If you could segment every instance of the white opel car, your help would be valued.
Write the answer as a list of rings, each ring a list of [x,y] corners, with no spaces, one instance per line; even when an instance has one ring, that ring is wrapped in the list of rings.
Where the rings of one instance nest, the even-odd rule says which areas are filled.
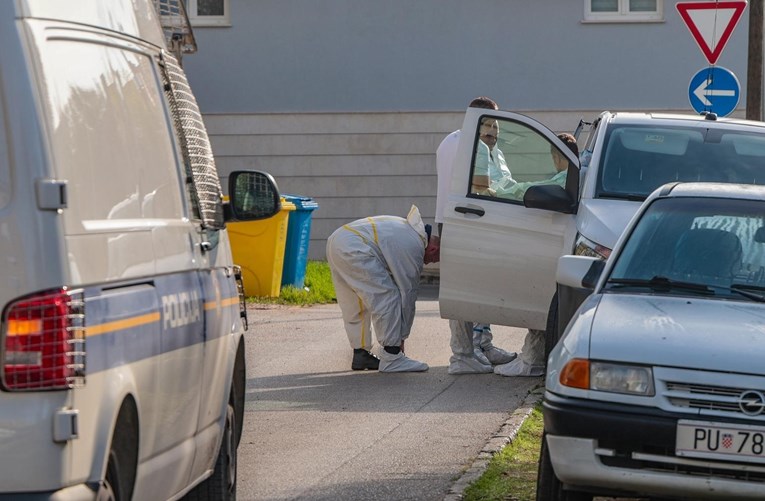
[[[765,499],[765,187],[733,184],[675,183],[658,188],[644,203],[618,241],[608,262],[588,256],[561,256],[555,277],[560,284],[592,289],[549,357],[544,402],[545,430],[540,463],[537,500],[591,500],[594,495],[620,495],[677,499]]]

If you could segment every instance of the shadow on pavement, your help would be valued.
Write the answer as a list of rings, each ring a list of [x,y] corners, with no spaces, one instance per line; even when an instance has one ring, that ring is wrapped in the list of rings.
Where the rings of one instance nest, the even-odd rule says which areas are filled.
[[[417,501],[442,500],[446,493],[436,488],[449,480],[450,474],[417,474],[413,472],[406,472],[402,471],[400,475],[390,476],[389,480],[382,482],[378,480],[362,481],[325,486],[313,490],[308,494],[295,498],[296,500],[327,501],[355,501],[360,499],[360,493],[363,493],[363,499],[367,501],[379,500],[384,501],[394,500],[399,501]]]
[[[352,371],[297,374],[252,378],[248,380],[246,398],[248,410],[261,411],[285,411],[308,410],[328,412],[386,412],[485,413],[505,412],[513,406],[508,400],[510,395],[525,395],[527,391],[542,381],[542,377],[526,378],[508,378],[492,374],[452,376],[447,374],[445,366],[435,367],[424,373],[383,374],[372,371]]]

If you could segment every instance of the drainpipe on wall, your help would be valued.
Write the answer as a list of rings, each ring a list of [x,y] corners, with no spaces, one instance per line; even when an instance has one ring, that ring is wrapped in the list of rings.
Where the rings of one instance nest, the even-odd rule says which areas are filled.
[[[763,112],[762,102],[763,90],[763,4],[765,0],[750,0],[749,5],[750,10],[749,15],[748,51],[747,74],[747,85],[746,118],[752,120],[762,121]]]

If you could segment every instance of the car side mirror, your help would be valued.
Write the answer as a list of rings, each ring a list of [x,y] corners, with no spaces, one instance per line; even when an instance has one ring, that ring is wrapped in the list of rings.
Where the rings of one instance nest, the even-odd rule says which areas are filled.
[[[229,200],[225,213],[227,221],[250,221],[270,218],[281,210],[281,198],[274,178],[268,173],[257,171],[233,171],[229,177]]]
[[[594,289],[605,267],[606,261],[598,258],[587,256],[564,255],[559,258],[556,273],[556,280],[559,284],[575,288],[584,288],[592,290]]]
[[[543,185],[531,186],[526,191],[523,199],[525,207],[541,209],[570,214],[575,213],[577,206],[574,200],[572,200],[571,196],[565,189],[558,185]]]

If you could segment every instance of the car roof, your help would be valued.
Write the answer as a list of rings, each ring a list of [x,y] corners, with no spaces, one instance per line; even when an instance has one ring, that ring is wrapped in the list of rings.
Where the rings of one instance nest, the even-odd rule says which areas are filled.
[[[666,185],[657,189],[650,198],[687,197],[725,198],[738,199],[765,200],[765,186],[745,184],[721,183],[709,183],[701,182],[699,183],[679,183]]]
[[[734,125],[732,126],[754,127],[762,129],[765,134],[765,122],[756,121],[734,118],[717,117],[713,119],[709,119],[705,115],[687,114],[677,114],[657,112],[607,112],[610,116],[609,122],[619,124],[663,125],[686,125],[693,123],[706,127],[714,128]]]

